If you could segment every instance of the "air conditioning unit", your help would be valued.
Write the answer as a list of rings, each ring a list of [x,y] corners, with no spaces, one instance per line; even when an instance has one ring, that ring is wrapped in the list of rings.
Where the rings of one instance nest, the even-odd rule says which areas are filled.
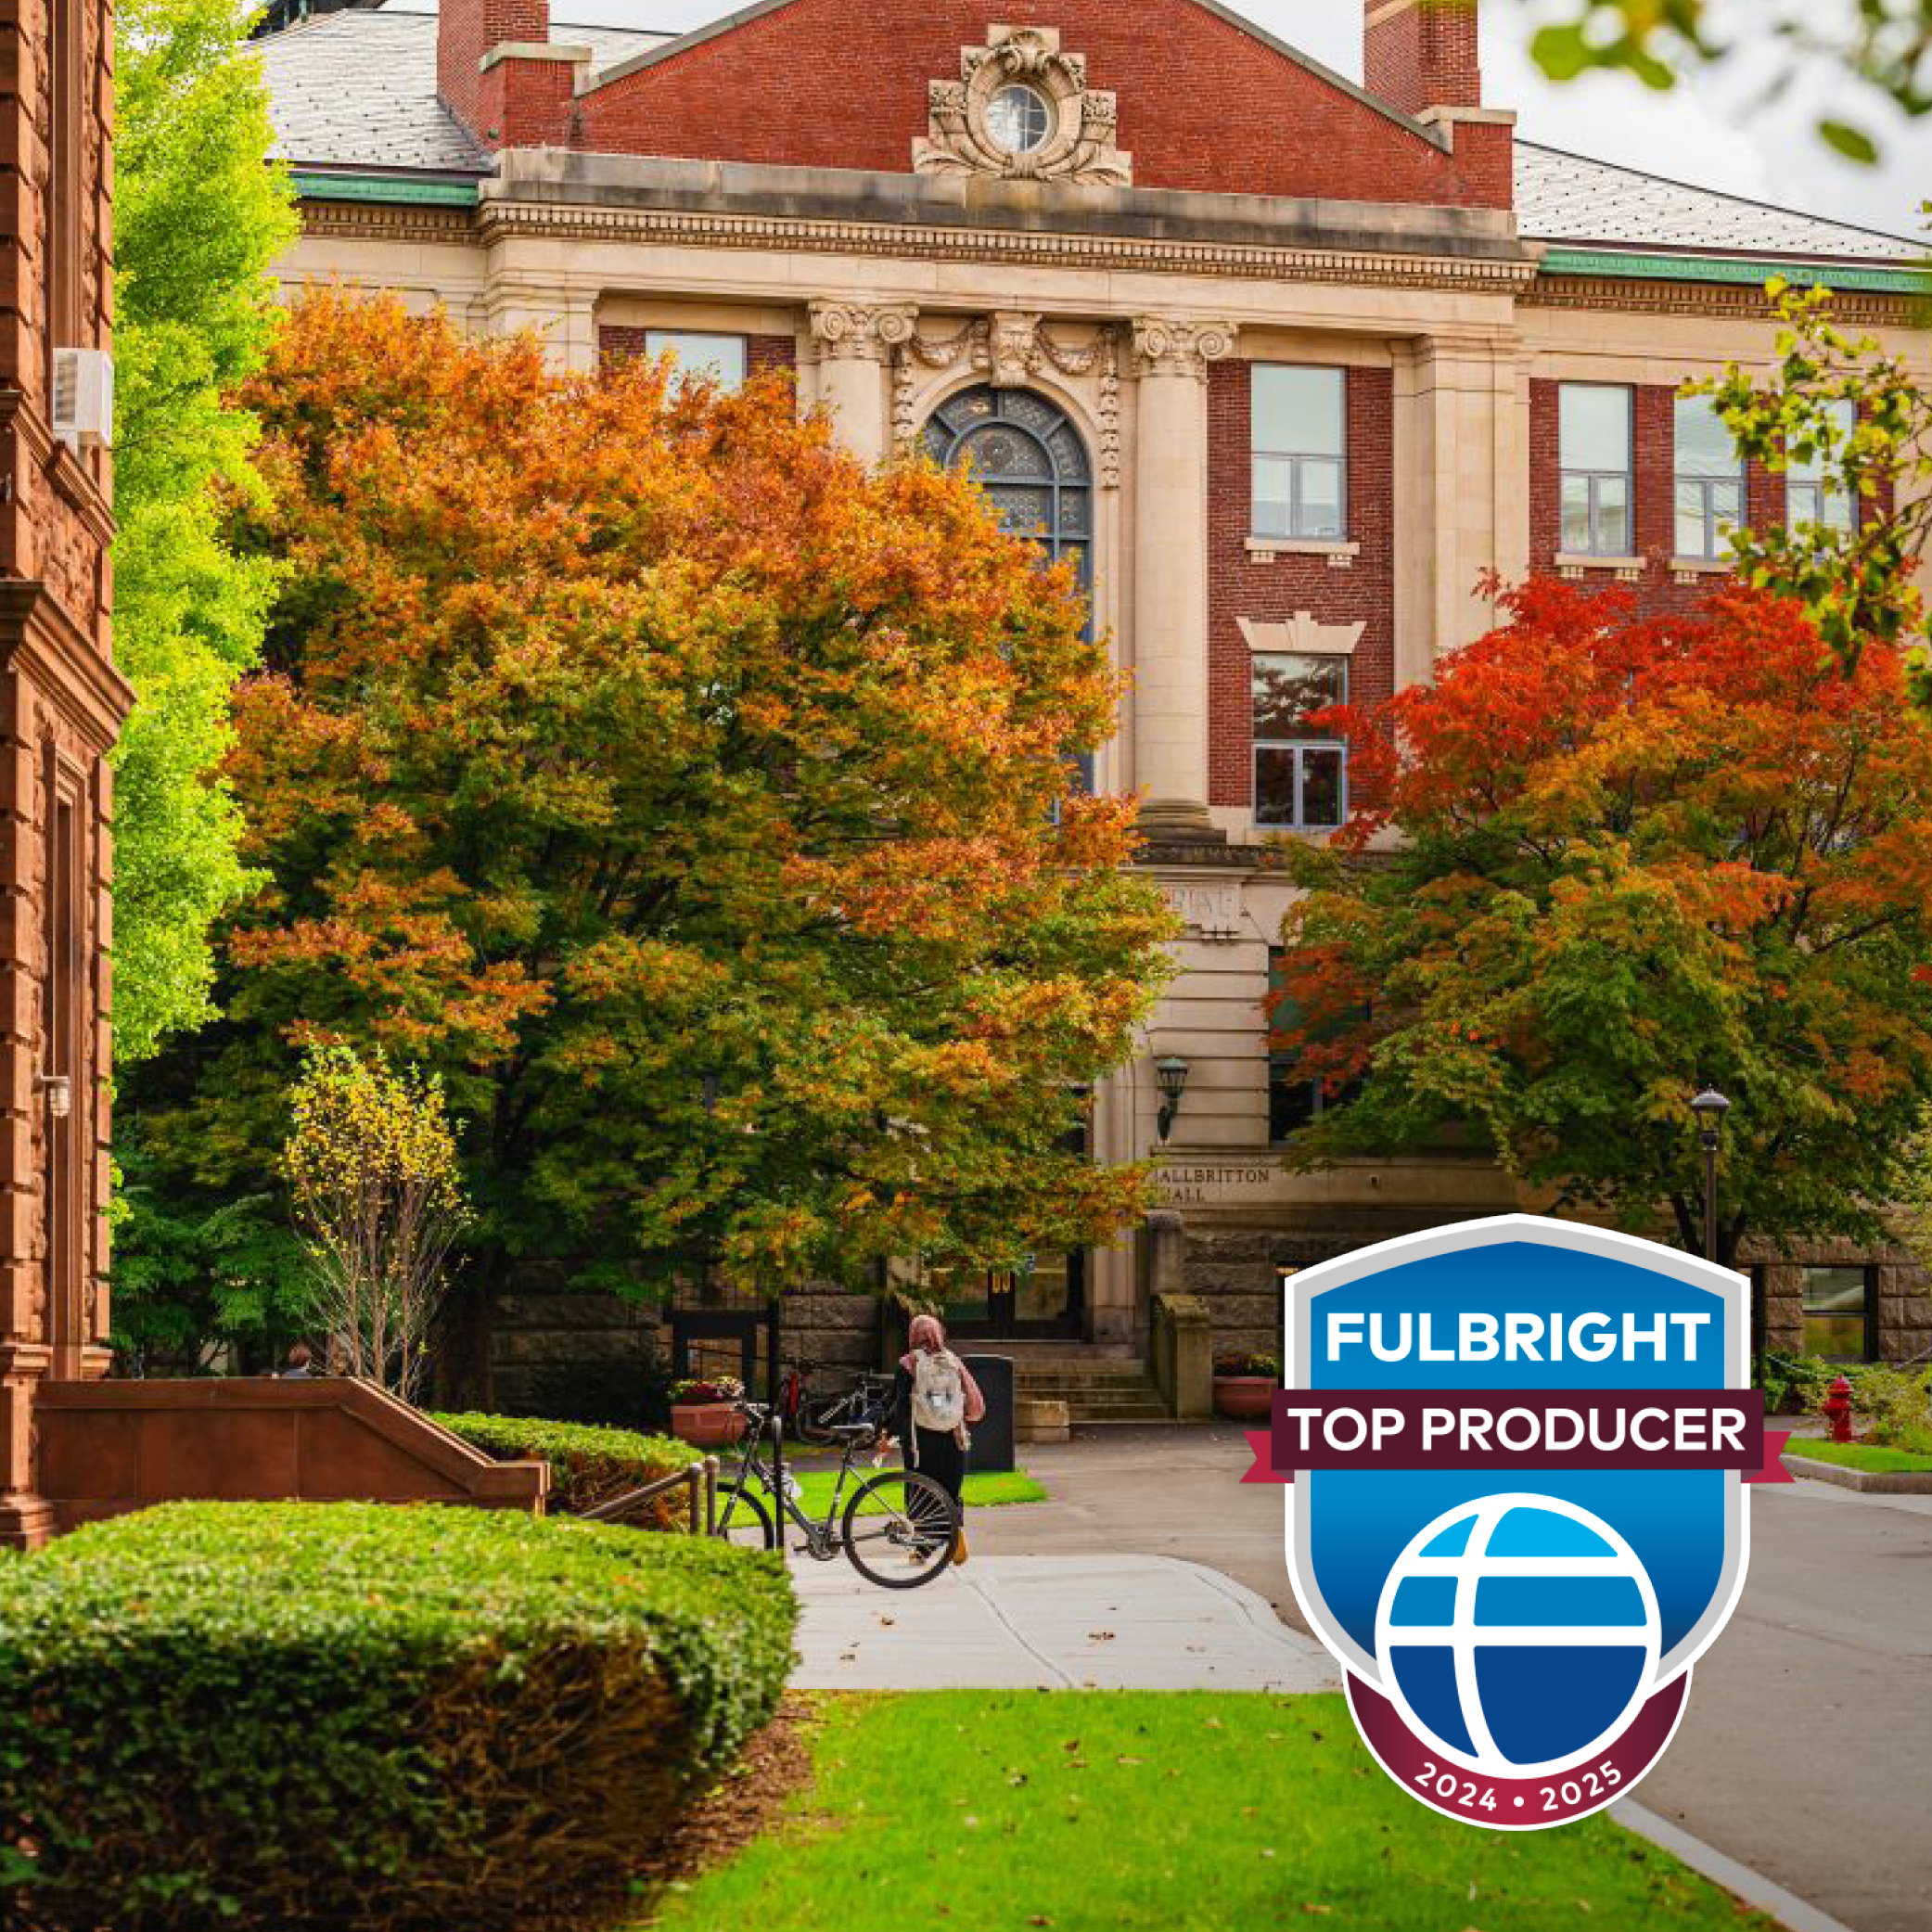
[[[75,451],[112,444],[113,368],[109,352],[99,349],[58,348],[52,352],[52,427],[57,437]]]

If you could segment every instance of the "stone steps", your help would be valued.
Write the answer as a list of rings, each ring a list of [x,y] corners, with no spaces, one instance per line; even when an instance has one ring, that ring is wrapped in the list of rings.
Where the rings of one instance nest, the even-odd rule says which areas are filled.
[[[1098,1357],[1062,1349],[1050,1355],[1043,1353],[1016,1359],[1016,1395],[1022,1399],[1064,1401],[1072,1425],[1101,1423],[1155,1423],[1170,1419],[1169,1411],[1144,1363],[1129,1355]]]

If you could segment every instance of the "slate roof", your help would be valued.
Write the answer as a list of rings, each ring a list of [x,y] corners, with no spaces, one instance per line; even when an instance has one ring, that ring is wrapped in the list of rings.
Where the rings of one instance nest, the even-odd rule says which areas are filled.
[[[270,89],[278,156],[300,167],[485,173],[492,162],[435,97],[436,16],[384,9],[319,15],[258,43]],[[1529,238],[1575,247],[1779,256],[1845,262],[1915,262],[1925,255],[1922,243],[1695,187],[1525,141],[1516,147],[1517,212],[1521,232]],[[558,22],[551,30],[555,41],[592,46],[598,72],[677,35]]]

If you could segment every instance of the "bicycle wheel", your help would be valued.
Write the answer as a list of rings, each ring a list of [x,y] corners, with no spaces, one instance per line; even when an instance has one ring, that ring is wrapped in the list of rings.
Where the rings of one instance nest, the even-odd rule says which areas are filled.
[[[961,1512],[948,1492],[932,1478],[916,1470],[886,1470],[862,1483],[847,1505],[842,1520],[842,1540],[849,1560],[869,1581],[887,1589],[910,1589],[930,1581],[950,1565],[961,1526]]]
[[[753,1549],[776,1549],[778,1545],[772,1516],[764,1497],[736,1483],[720,1488],[716,1494],[716,1512],[713,1534],[736,1546]]]
[[[852,1400],[849,1394],[805,1399],[800,1405],[792,1423],[792,1432],[800,1440],[808,1444],[823,1446],[836,1441],[832,1429],[838,1423],[856,1419],[848,1413]]]

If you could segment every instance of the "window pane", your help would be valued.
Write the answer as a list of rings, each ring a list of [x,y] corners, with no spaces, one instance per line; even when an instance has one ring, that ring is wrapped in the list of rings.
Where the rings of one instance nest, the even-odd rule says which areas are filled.
[[[1260,364],[1253,365],[1251,447],[1256,451],[1341,457],[1345,453],[1345,373],[1339,369]]]
[[[1854,526],[1851,497],[1847,493],[1827,490],[1822,493],[1822,507],[1818,520],[1830,530],[1849,531]]]
[[[646,332],[646,352],[654,357],[669,352],[674,355],[681,372],[699,377],[728,391],[743,387],[747,371],[745,338],[739,336],[651,330]]]
[[[1339,748],[1309,748],[1302,752],[1302,825],[1309,827],[1334,827],[1342,824],[1344,750]]]
[[[1291,535],[1291,463],[1286,459],[1257,456],[1253,463],[1253,533],[1260,535],[1286,537]]]
[[[1591,549],[1590,496],[1589,479],[1584,477],[1565,477],[1562,480],[1562,550],[1570,553],[1583,553]]]
[[[1817,485],[1793,481],[1787,485],[1786,521],[1793,528],[1808,523],[1819,521],[1823,493]]]
[[[1629,555],[1631,546],[1627,480],[1621,476],[1596,479],[1596,506],[1594,541],[1590,547],[1599,554],[1617,556]]]
[[[1339,657],[1258,653],[1252,660],[1253,735],[1257,740],[1294,738],[1304,735],[1304,721],[1310,712],[1347,700],[1347,659]]]
[[[1721,538],[1742,523],[1744,512],[1744,489],[1741,482],[1713,483],[1709,488],[1712,518]],[[1721,554],[1726,547],[1721,540],[1716,546],[1717,553]]]
[[[1677,398],[1675,404],[1675,467],[1678,477],[1735,477],[1740,474],[1741,465],[1730,432],[1717,414],[1709,398]]]
[[[1703,487],[1694,482],[1680,482],[1676,487],[1676,512],[1674,555],[1683,557],[1701,557],[1709,554],[1708,536],[1705,516],[1705,500]]]
[[[1567,470],[1628,471],[1631,453],[1631,390],[1622,386],[1563,384],[1560,392],[1560,467]]]
[[[1849,400],[1830,403],[1825,413],[1837,436],[1833,457],[1841,457],[1847,441],[1856,428],[1856,407]],[[1815,482],[1824,480],[1827,474],[1827,464],[1822,452],[1815,450],[1810,457],[1805,461],[1793,460],[1786,474],[1795,480]]]
[[[1258,825],[1292,825],[1295,821],[1295,753],[1292,749],[1258,747],[1255,753],[1255,815]]]
[[[1864,1360],[1867,1353],[1866,1317],[1868,1277],[1865,1269],[1855,1267],[1806,1267],[1803,1272],[1803,1351],[1836,1360]]]
[[[1306,459],[1298,463],[1299,500],[1298,536],[1317,540],[1338,540],[1345,534],[1342,498],[1343,469],[1340,462],[1323,459]]]

